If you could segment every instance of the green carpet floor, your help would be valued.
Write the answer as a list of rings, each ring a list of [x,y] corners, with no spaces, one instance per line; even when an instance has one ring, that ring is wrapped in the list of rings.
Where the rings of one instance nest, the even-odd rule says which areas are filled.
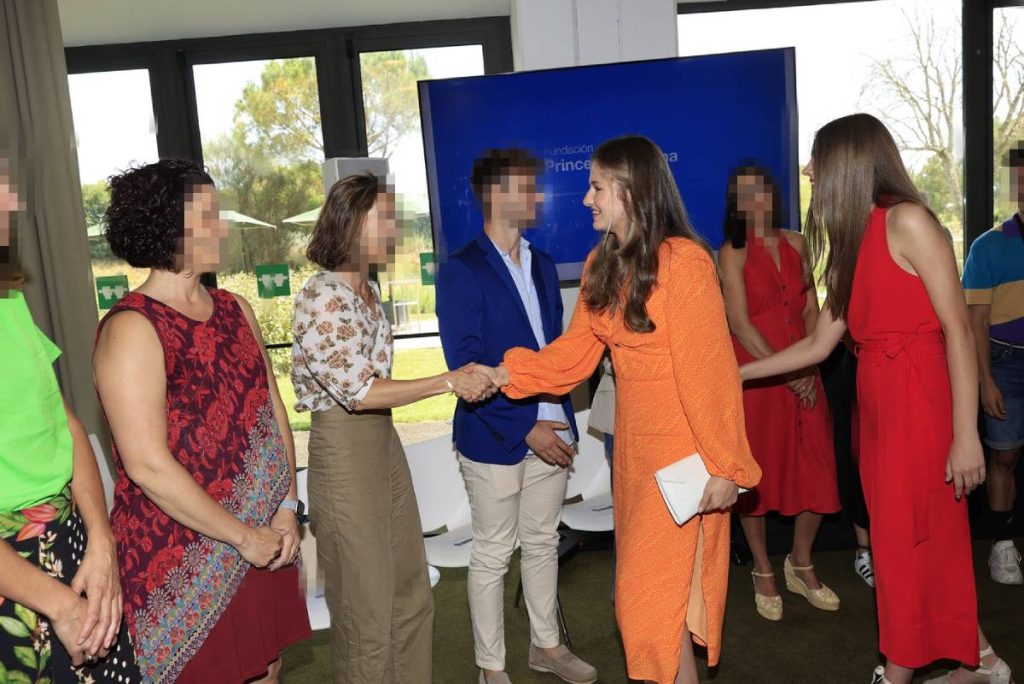
[[[808,681],[817,684],[868,684],[878,660],[874,594],[852,571],[852,551],[818,553],[815,557],[819,578],[834,588],[843,602],[840,611],[830,614],[813,609],[804,599],[784,591],[785,613],[781,623],[769,623],[755,614],[749,567],[732,567],[721,665],[709,673],[704,660],[699,660],[701,680],[723,684],[795,684]],[[597,668],[602,682],[627,682],[621,642],[616,629],[611,599],[611,551],[582,551],[561,566],[560,595],[565,610],[574,652]],[[435,588],[434,683],[475,684],[477,680],[467,599],[465,570],[444,569],[440,583]],[[1016,670],[1018,681],[1024,681],[1024,588],[998,585],[989,578],[987,563],[989,542],[975,543],[975,566],[979,596],[980,621],[1002,657]],[[515,561],[507,579],[506,622],[507,670],[514,683],[556,684],[560,679],[528,670],[529,625],[525,607],[512,607],[519,570]],[[330,684],[330,662],[326,632],[317,632],[310,639],[285,651],[283,681],[287,684]],[[778,582],[782,586],[782,557],[774,558]],[[945,670],[939,665],[916,682]]]

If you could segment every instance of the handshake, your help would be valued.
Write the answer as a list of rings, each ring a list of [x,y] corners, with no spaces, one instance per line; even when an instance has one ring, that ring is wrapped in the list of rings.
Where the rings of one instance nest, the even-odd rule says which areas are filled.
[[[508,372],[503,366],[491,367],[474,363],[470,363],[457,370],[448,372],[443,376],[451,389],[458,397],[470,403],[477,403],[488,399],[509,382]]]

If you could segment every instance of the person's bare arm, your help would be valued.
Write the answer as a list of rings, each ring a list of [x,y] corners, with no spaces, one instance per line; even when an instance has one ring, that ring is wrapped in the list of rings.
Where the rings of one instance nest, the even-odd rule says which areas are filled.
[[[785,374],[819,364],[825,360],[842,338],[846,330],[845,321],[833,318],[827,304],[818,317],[815,328],[803,339],[771,356],[741,366],[740,371],[743,381]]]
[[[71,657],[73,664],[81,665],[87,656],[106,655],[106,650],[91,650],[90,646],[97,635],[83,633],[88,611],[88,604],[70,588],[24,559],[5,541],[0,538],[0,597],[12,601],[48,618],[61,642]],[[101,641],[105,632],[97,623],[95,631]],[[29,634],[29,626],[25,626],[25,636]]]
[[[746,288],[743,272],[746,261],[746,249],[739,250],[726,243],[720,250],[718,260],[722,281],[723,295],[727,319],[730,330],[749,354],[758,360],[774,353],[775,349],[770,345],[756,326],[750,321],[747,300]]]
[[[977,428],[978,388],[978,365],[972,328],[957,270],[954,252],[944,231],[923,207],[905,202],[889,210],[887,225],[893,251],[905,260],[921,280],[943,329],[952,396],[954,437],[947,466],[947,477],[953,481],[956,497],[969,493],[985,480],[984,461]]]
[[[988,415],[1000,420],[1005,420],[1006,416],[1004,399],[1001,391],[994,381],[991,370],[990,312],[991,304],[972,304],[968,307],[975,344],[978,362],[978,369],[982,407]]]
[[[250,528],[215,501],[174,458],[167,446],[166,401],[166,380],[163,351],[154,329],[142,315],[134,312],[122,312],[110,319],[100,332],[94,357],[94,371],[97,388],[126,473],[160,509],[179,523],[204,535],[235,547],[247,561],[259,567],[268,565],[280,553],[282,544],[280,535],[268,527]]]
[[[87,597],[89,610],[87,618],[82,628],[83,634],[92,633],[95,626],[100,625],[87,647],[88,652],[95,653],[102,647],[108,649],[113,645],[120,629],[123,603],[115,545],[107,514],[106,501],[96,459],[102,456],[94,454],[85,429],[65,400],[64,405],[73,442],[73,474],[71,485],[73,500],[86,528],[87,544],[82,561],[71,582],[71,589],[76,593]]]

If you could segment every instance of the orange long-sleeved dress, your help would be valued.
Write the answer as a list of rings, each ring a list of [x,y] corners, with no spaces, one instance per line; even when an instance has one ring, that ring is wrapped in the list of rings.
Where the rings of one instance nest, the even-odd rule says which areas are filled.
[[[685,624],[696,642],[707,646],[711,666],[719,660],[729,564],[729,512],[714,512],[696,517],[680,527],[675,524],[657,488],[655,471],[697,451],[710,471],[749,489],[759,482],[761,471],[752,456],[745,433],[741,385],[712,258],[697,244],[684,238],[669,238],[659,247],[659,268],[655,287],[647,303],[647,313],[657,328],[651,333],[635,333],[625,327],[622,314],[591,314],[581,297],[566,333],[539,352],[521,348],[509,350],[503,359],[511,378],[504,390],[511,399],[542,393],[565,394],[592,374],[607,345],[611,352],[617,387],[614,468],[614,511],[617,551],[615,606],[630,678],[670,684],[676,676],[681,638]]]

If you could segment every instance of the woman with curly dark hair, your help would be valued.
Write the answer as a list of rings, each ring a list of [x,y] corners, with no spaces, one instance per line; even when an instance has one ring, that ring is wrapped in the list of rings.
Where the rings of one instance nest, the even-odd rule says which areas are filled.
[[[583,202],[593,214],[593,228],[605,234],[585,264],[580,295],[567,333],[538,352],[518,347],[505,352],[504,365],[492,371],[494,381],[510,398],[567,393],[591,375],[608,348],[616,373],[614,504],[616,539],[616,614],[625,649],[629,677],[664,684],[690,684],[699,681],[691,642],[707,645],[710,666],[719,661],[729,565],[729,509],[737,500],[738,486],[749,488],[759,483],[761,471],[751,454],[744,428],[742,392],[715,266],[707,247],[692,228],[663,152],[648,138],[629,136],[604,142],[593,154],[589,190]],[[711,475],[698,509],[699,513],[679,527],[659,494],[654,473],[696,452]]]
[[[152,269],[144,284],[121,300],[100,322],[94,354],[95,382],[112,432],[117,475],[112,524],[118,547],[127,620],[142,673],[148,682],[277,682],[282,648],[309,635],[309,626],[295,566],[299,543],[293,440],[255,316],[246,300],[229,292],[202,287],[198,276],[219,266],[221,242],[227,236],[213,182],[199,166],[187,161],[165,160],[111,177],[106,236],[114,254],[133,266]]]

